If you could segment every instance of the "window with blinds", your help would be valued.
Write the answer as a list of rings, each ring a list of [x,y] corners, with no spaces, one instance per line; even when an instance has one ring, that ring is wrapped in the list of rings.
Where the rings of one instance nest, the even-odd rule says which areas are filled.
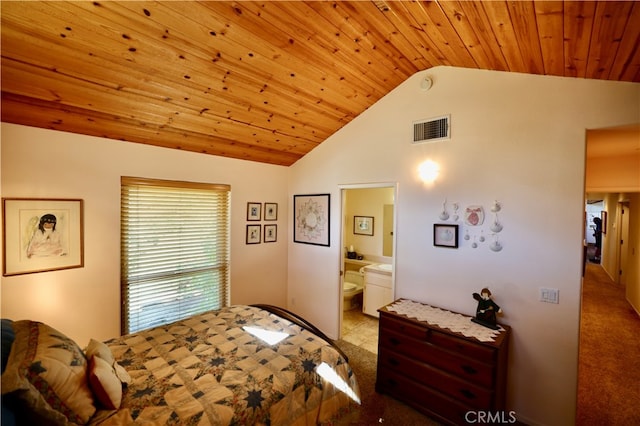
[[[228,305],[229,281],[229,212],[230,186],[121,177],[121,255],[122,333],[130,333],[171,322],[212,309],[218,309]]]

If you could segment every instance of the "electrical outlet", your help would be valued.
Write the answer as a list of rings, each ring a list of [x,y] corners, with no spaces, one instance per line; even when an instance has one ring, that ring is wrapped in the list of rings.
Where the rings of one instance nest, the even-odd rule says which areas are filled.
[[[559,302],[559,291],[558,289],[550,288],[540,288],[540,296],[539,300],[542,302],[553,303],[558,304]]]

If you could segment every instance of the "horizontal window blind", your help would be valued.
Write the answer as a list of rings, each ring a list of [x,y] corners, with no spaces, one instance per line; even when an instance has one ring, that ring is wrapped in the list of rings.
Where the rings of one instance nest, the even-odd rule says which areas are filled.
[[[122,310],[122,333],[130,333],[171,322],[209,310],[228,306],[229,272],[229,212],[230,186],[122,177],[121,182],[121,266]]]

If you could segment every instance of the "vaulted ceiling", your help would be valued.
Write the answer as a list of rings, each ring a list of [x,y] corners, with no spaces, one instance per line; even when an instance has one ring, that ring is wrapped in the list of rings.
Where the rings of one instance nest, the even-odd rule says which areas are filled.
[[[7,122],[280,165],[291,165],[416,72],[440,65],[580,78],[640,82],[640,2],[628,1],[238,1],[180,2],[86,1],[1,1],[2,99],[1,118]]]

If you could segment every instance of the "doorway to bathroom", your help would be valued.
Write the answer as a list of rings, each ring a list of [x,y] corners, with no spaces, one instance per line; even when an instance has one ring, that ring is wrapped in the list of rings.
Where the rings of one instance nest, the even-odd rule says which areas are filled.
[[[344,340],[373,352],[377,352],[377,339],[378,327],[376,313],[377,308],[393,301],[395,293],[395,265],[396,243],[395,237],[396,199],[397,184],[392,183],[341,185],[341,243],[340,284],[343,297],[340,298],[340,335]],[[366,286],[364,268],[382,264],[388,265],[390,284],[388,289],[381,290],[376,286]]]

